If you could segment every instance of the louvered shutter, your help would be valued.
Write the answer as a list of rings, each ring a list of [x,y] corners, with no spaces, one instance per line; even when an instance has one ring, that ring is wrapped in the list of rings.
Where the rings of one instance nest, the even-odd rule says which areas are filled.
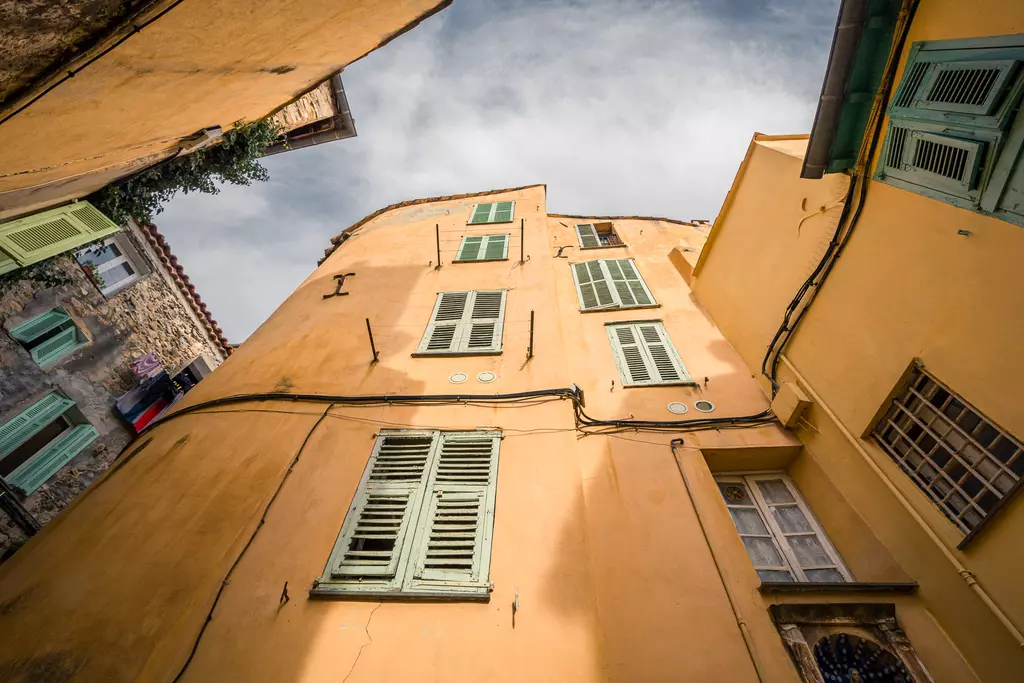
[[[328,565],[330,580],[367,580],[388,582],[388,587],[399,589],[402,575],[401,566],[408,555],[407,550],[419,513],[438,438],[437,432],[408,432],[382,435],[378,439]]]
[[[890,116],[904,116],[953,122],[959,121],[987,127],[999,127],[1003,118],[1002,109],[1011,85],[1020,71],[1020,61],[1011,59],[960,61],[941,61],[951,56],[950,52],[937,51],[933,53],[916,53],[921,56],[908,66],[890,110]]]
[[[672,383],[691,382],[690,377],[667,333],[661,322],[653,323],[637,323],[635,327],[644,346],[648,357],[653,367],[654,375],[659,383]]]
[[[470,261],[479,260],[483,251],[484,236],[464,236],[455,261]]]
[[[462,291],[460,292],[443,292],[439,295],[423,338],[418,349],[418,353],[446,353],[458,350],[461,343],[464,330],[463,322],[469,301],[470,292]]]
[[[28,494],[36,490],[74,457],[81,452],[98,437],[98,432],[91,424],[73,426],[62,433],[48,445],[12,472],[5,480],[12,486]]]
[[[496,202],[490,222],[494,223],[511,222],[514,214],[514,201],[507,201],[505,202]]]
[[[64,310],[57,308],[47,312],[15,327],[10,332],[11,336],[21,342],[29,342],[72,319]]]
[[[661,322],[649,322],[647,323],[629,323],[608,325],[607,330],[622,382],[626,386],[688,383],[692,381],[676,350],[672,344]]]
[[[638,272],[632,259],[610,259],[604,261],[610,274],[613,285],[619,297],[621,307],[628,307],[652,305],[654,301]]]
[[[56,393],[50,393],[31,405],[0,427],[0,458],[4,457],[70,408],[75,405],[74,401]]]
[[[487,593],[491,539],[493,528],[500,433],[495,432],[450,432],[441,434],[440,445],[427,487],[427,499],[417,528],[412,590],[438,582],[444,582],[430,587],[435,591]]]
[[[471,214],[469,222],[471,224],[489,223],[493,204],[489,203],[484,204],[476,204]]]
[[[487,260],[501,260],[507,258],[509,236],[507,235],[490,235],[486,236],[483,258]]]
[[[55,362],[79,346],[78,329],[72,325],[31,349],[31,354],[36,363],[41,366]]]
[[[967,131],[963,137],[929,131],[929,124],[900,120],[891,120],[883,153],[884,174],[926,187],[930,187],[966,199],[977,200],[979,196],[978,185],[979,171],[989,145],[985,141],[967,138]]]
[[[600,244],[595,227],[591,224],[578,224],[575,225],[580,247],[585,249],[598,247]]]
[[[118,231],[119,227],[88,202],[82,201],[9,222],[0,224],[0,248],[9,255],[22,267],[76,248]]]
[[[484,235],[482,236],[464,236],[455,261],[499,260],[507,258],[508,235]]]
[[[603,267],[600,260],[594,260],[572,264],[572,268],[581,310],[588,310],[617,307],[619,303],[611,288],[609,276]]]
[[[623,385],[645,385],[654,383],[652,369],[644,352],[635,326],[630,324],[607,326],[607,330],[619,370],[621,379]]]
[[[467,322],[468,334],[463,335],[458,349],[463,352],[474,352],[501,351],[501,346],[506,290],[501,290],[471,291],[471,300],[468,308],[469,318]]]

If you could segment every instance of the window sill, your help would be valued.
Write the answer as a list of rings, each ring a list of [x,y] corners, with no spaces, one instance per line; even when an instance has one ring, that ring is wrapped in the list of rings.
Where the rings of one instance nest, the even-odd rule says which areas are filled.
[[[584,314],[596,313],[614,311],[618,311],[642,309],[650,309],[661,308],[661,304],[656,303],[651,305],[633,306],[607,307],[587,309],[580,309],[580,312]]]
[[[804,582],[762,582],[757,589],[763,594],[835,593],[888,593],[907,594],[916,592],[918,587],[917,582],[858,582],[836,583]]]
[[[469,226],[488,225],[510,224],[514,222],[514,218],[507,221],[495,221],[473,222],[469,222],[465,225]]]
[[[472,351],[458,352],[415,352],[410,355],[415,358],[428,357],[460,357],[483,356],[497,356],[503,353],[499,350],[497,351],[482,351],[476,352]]]
[[[590,251],[595,250],[608,249],[623,248],[629,246],[626,244],[619,244],[617,245],[602,245],[594,247],[580,247],[580,251]]]
[[[698,382],[691,380],[687,381],[670,382],[641,384],[630,384],[622,383],[621,385],[623,389],[632,388],[652,388],[671,387],[688,386],[690,387],[699,386]]]
[[[500,262],[510,260],[506,257],[501,258],[493,259],[476,259],[458,260],[454,260],[450,263],[455,264],[471,263],[492,262]]]
[[[490,599],[490,591],[486,588],[481,588],[477,591],[456,593],[452,592],[415,591],[361,590],[357,591],[321,584],[309,590],[309,598],[317,600],[351,600],[355,601],[366,600],[377,602],[381,601],[404,602],[424,602],[428,601],[445,602],[470,602],[487,603]]]

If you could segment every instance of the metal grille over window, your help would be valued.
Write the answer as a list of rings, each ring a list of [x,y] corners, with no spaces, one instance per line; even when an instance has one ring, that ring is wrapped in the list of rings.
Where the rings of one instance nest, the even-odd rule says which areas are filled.
[[[1024,473],[1024,447],[1019,440],[1000,428],[960,397],[921,368],[915,368],[906,389],[894,399],[890,408],[874,430],[876,440],[890,456],[962,531],[969,533],[983,522],[999,504],[1017,489]]]
[[[716,481],[749,556],[761,580],[767,582],[814,582],[831,583],[851,581],[852,577],[788,477],[781,474],[760,474],[756,475],[716,477]]]
[[[353,593],[400,597],[450,596],[454,598],[486,599],[489,594],[488,578],[491,538],[493,526],[500,432],[387,431],[380,434],[324,573],[313,588],[312,595],[333,595]]]

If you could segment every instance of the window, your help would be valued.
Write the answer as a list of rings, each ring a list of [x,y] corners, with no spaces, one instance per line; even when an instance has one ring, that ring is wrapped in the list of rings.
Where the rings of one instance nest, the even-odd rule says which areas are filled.
[[[589,249],[593,248],[625,246],[619,238],[613,227],[612,222],[602,222],[604,223],[586,224],[576,224],[575,227],[581,249]]]
[[[915,365],[905,389],[894,398],[888,410],[873,430],[874,437],[888,454],[932,501],[964,532],[975,530],[1018,488],[1024,471],[1024,447],[1020,441],[996,425],[958,395],[920,367]]]
[[[23,347],[31,353],[33,359],[40,366],[52,364],[84,345],[89,340],[63,308],[55,308],[12,329],[10,333],[13,338],[20,342]]]
[[[103,296],[109,296],[137,281],[141,276],[149,273],[140,264],[140,259],[136,251],[117,236],[111,236],[99,243],[81,250],[76,255],[77,261],[96,284]]]
[[[789,478],[780,472],[739,476],[715,476],[718,487],[759,577],[765,582],[845,582],[853,579]]]
[[[572,268],[581,311],[591,310],[641,307],[657,305],[654,299],[639,273],[632,259],[599,259],[572,264]]]
[[[443,292],[439,294],[422,340],[415,355],[459,354],[464,355],[491,355],[500,354],[501,350],[503,322],[506,296],[506,290],[478,290],[467,291]]]
[[[470,599],[489,599],[489,564],[494,515],[500,431],[451,432],[381,430],[323,575],[314,585],[312,595],[371,594],[380,597],[447,597]]]
[[[97,430],[84,419],[76,408],[73,401],[53,391],[0,426],[0,476],[10,485],[27,494],[33,492],[75,456],[87,447],[98,435]]]
[[[1024,225],[1024,159],[1019,159],[1024,135],[1012,132],[1024,124],[1018,112],[1024,85],[1024,35],[994,38],[916,43],[910,52],[902,80],[889,108],[889,124],[876,178],[907,190]]]
[[[645,321],[632,323],[606,323],[606,328],[623,386],[673,385],[693,382],[669,337],[662,323],[658,321]]]
[[[87,201],[79,201],[68,205],[0,224],[0,275],[76,248],[118,231],[119,227]]]
[[[475,205],[468,222],[470,224],[503,223],[512,222],[514,214],[514,201],[507,201]]]
[[[507,260],[509,235],[499,235],[464,236],[456,257],[455,262]]]

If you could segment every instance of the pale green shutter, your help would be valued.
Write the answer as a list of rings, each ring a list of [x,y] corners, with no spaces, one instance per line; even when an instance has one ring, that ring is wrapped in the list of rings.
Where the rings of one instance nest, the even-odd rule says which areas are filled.
[[[572,269],[581,311],[616,307],[618,302],[611,288],[608,275],[603,268],[600,259],[572,264]]]
[[[978,183],[981,166],[990,146],[989,142],[933,131],[939,126],[904,120],[890,120],[882,159],[884,175],[899,179],[925,187],[933,188],[952,195],[975,201],[981,196]]]
[[[608,325],[606,328],[620,374],[622,384],[626,386],[637,385],[646,385],[655,383],[653,369],[641,345],[637,326],[631,324]]]
[[[507,235],[490,235],[486,236],[485,245],[485,249],[483,258],[486,260],[501,260],[507,258],[508,246],[508,240],[509,236]]]
[[[659,383],[666,384],[690,382],[692,381],[677,351],[668,336],[663,324],[659,322],[639,323],[634,326],[636,332],[645,349],[654,376]]]
[[[513,220],[514,210],[514,201],[507,201],[505,202],[498,202],[493,205],[494,207],[492,216],[489,222],[496,223],[510,222]]]
[[[484,236],[464,236],[461,243],[456,259],[456,261],[471,261],[480,259],[483,248]]]
[[[35,491],[61,468],[82,451],[98,437],[98,432],[91,424],[73,426],[61,434],[43,449],[12,472],[6,479],[8,484],[29,494]]]
[[[0,275],[17,270],[20,266],[15,259],[1,249],[0,250]]]
[[[595,227],[591,224],[577,224],[575,227],[579,242],[580,248],[594,248],[600,246],[600,244]]]
[[[30,342],[49,331],[73,319],[63,309],[57,308],[49,311],[15,327],[10,332],[11,336],[21,342]]]
[[[471,297],[467,306],[468,318],[465,324],[468,334],[463,334],[459,350],[466,353],[500,352],[501,347],[503,323],[506,295],[506,290],[471,291]]]
[[[78,331],[76,327],[71,326],[31,349],[31,355],[38,365],[43,366],[54,362],[67,355],[79,346]]]
[[[432,593],[474,594],[485,598],[489,591],[489,566],[494,519],[500,432],[448,432],[441,435],[440,445],[427,486],[427,499],[416,532],[411,590],[428,590]]]
[[[906,117],[938,122],[992,128],[1003,127],[1013,105],[1013,97],[1007,97],[1021,77],[1020,59],[964,60],[965,50],[919,50],[911,54],[899,88],[889,109],[890,116],[901,118]],[[1018,56],[1024,56],[1024,51],[1017,48]],[[984,51],[973,51],[983,57]]]
[[[654,301],[638,272],[632,259],[607,259],[604,263],[610,274],[613,285],[619,297],[622,307],[631,307],[652,305]]]
[[[400,590],[409,551],[411,535],[420,512],[424,490],[437,445],[438,434],[434,432],[397,432],[382,435],[378,438],[330,559],[322,582],[337,582],[345,590]],[[351,580],[355,585],[344,585]]]
[[[4,457],[70,408],[75,405],[74,401],[54,392],[53,391],[34,403],[7,422],[0,426],[0,458]]]
[[[0,224],[0,248],[12,257],[22,267],[79,247],[118,231],[119,227],[89,203],[82,201],[9,222]]]
[[[468,306],[470,292],[466,291],[459,292],[445,292],[439,293],[435,306],[419,347],[416,353],[447,353],[459,350],[465,326],[463,322]]]
[[[490,222],[491,211],[494,204],[486,203],[484,204],[476,204],[469,220],[469,224],[478,224]]]

